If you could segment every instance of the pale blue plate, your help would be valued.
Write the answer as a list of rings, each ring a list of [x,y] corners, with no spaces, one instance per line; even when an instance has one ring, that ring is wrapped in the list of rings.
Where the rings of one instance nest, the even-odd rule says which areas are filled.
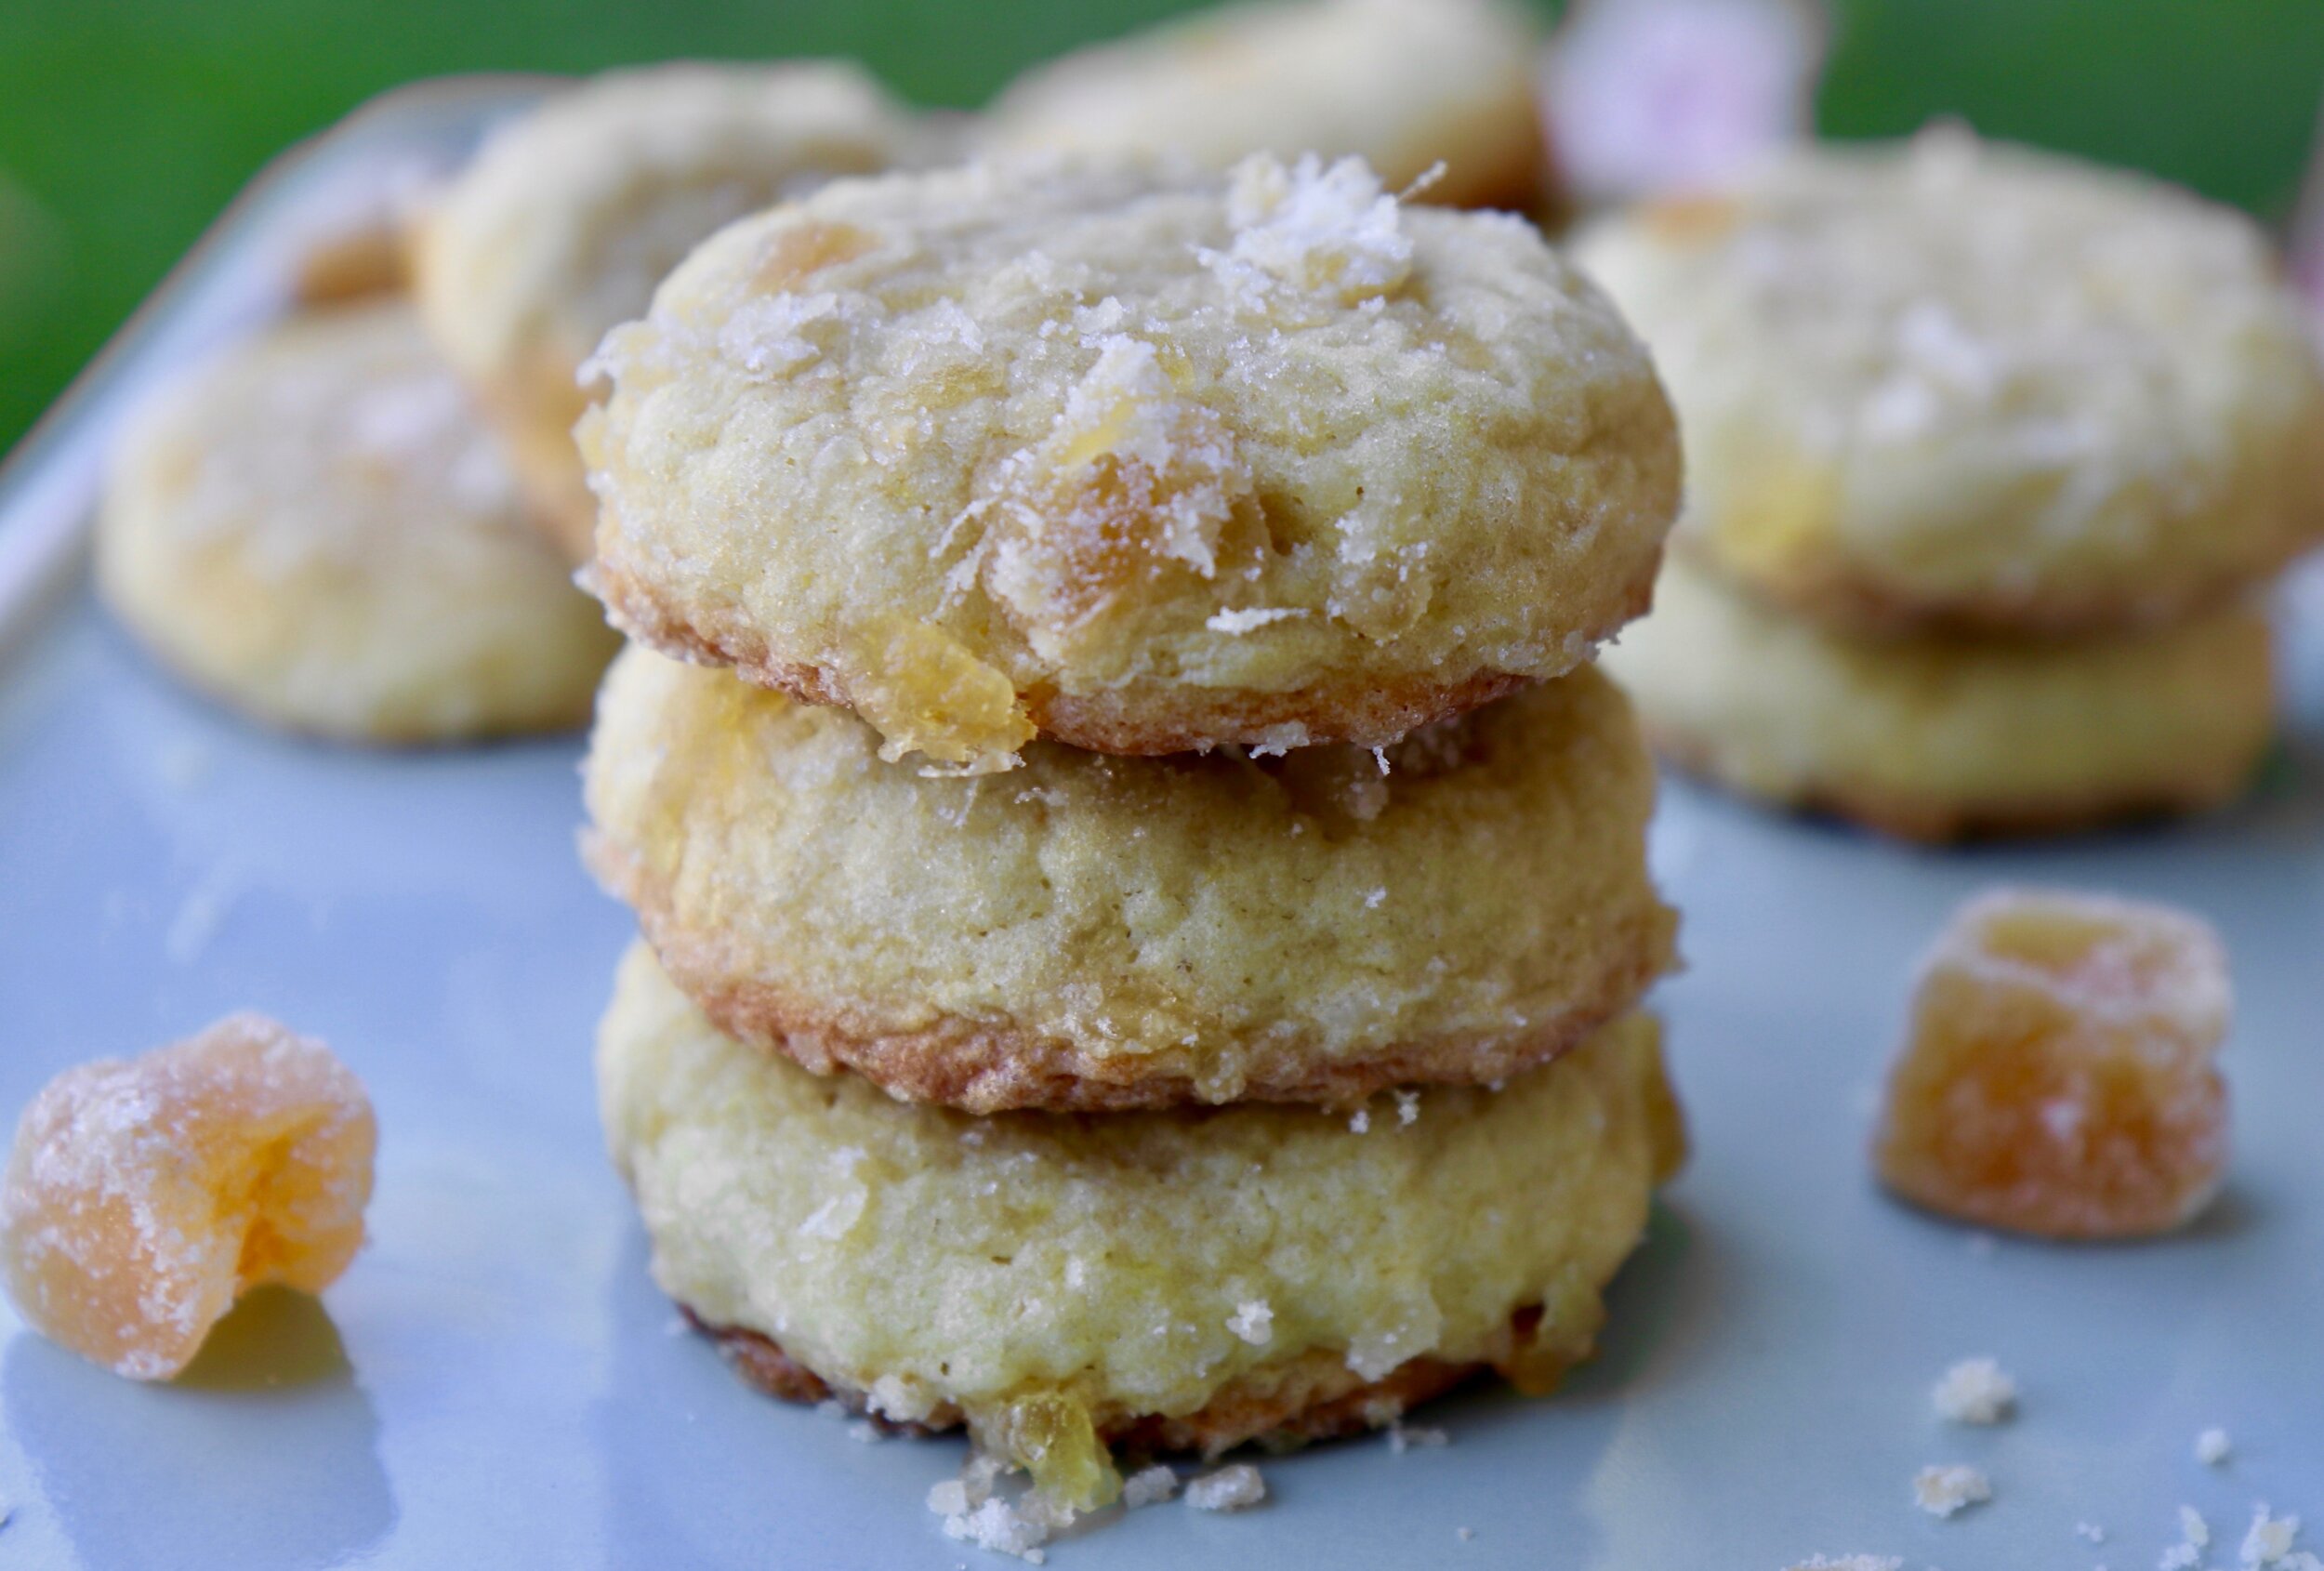
[[[1473,1392],[1428,1413],[1453,1443],[1398,1455],[1375,1440],[1267,1461],[1269,1505],[1235,1518],[1155,1507],[1051,1546],[1061,1567],[1451,1566],[1618,1571],[1775,1571],[1813,1552],[1876,1551],[1961,1571],[2145,1571],[2175,1538],[2182,1501],[2210,1515],[2227,1565],[2254,1500],[2324,1517],[2324,581],[2303,587],[2292,740],[2249,805],[2197,827],[2030,850],[1927,856],[1670,786],[1655,847],[1692,968],[1661,992],[1697,1150],[1618,1289],[1603,1356],[1549,1403]],[[957,1442],[854,1443],[841,1422],[753,1395],[674,1320],[647,1280],[640,1232],[600,1151],[588,1066],[593,1024],[629,923],[575,865],[577,742],[408,756],[317,747],[256,732],[165,680],[90,604],[72,556],[105,429],[154,371],[277,301],[287,236],[400,159],[442,156],[523,90],[505,84],[433,90],[376,110],[246,202],[7,474],[0,529],[0,1117],[67,1063],[145,1048],[249,1005],[328,1038],[369,1082],[384,1129],[372,1246],[321,1304],[273,1295],[240,1313],[188,1383],[141,1389],[84,1365],[0,1320],[0,1566],[278,1571],[297,1567],[944,1567],[1011,1564],[944,1539],[921,1499],[960,1460]],[[1867,1182],[1865,1120],[1917,954],[1958,899],[2004,878],[2098,886],[2185,904],[2219,923],[2234,953],[2242,1012],[2226,1061],[2238,1102],[2235,1178],[2219,1205],[2186,1235],[2143,1247],[2067,1248],[1982,1240],[1887,1204]],[[1940,1426],[1926,1391],[1950,1361],[1994,1353],[2024,1385],[2022,1416],[1993,1431]],[[1988,1471],[1994,1501],[1945,1523],[1912,1508],[1913,1472],[1953,1459]],[[2236,1442],[2226,1467],[2198,1465],[2191,1442],[2216,1424]]]

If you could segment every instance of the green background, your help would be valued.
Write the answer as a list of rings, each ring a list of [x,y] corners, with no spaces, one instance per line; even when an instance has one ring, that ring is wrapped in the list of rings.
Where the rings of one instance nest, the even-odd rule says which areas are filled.
[[[974,105],[1025,62],[1188,7],[1183,0],[835,0],[748,6],[682,0],[623,6],[611,0],[383,0],[363,5],[259,0],[0,0],[0,448],[9,446],[265,158],[383,88],[417,76],[469,70],[580,71],[657,57],[836,53],[861,57],[907,95],[931,104]],[[1823,130],[1845,137],[1905,132],[1935,113],[1960,114],[1983,130],[2146,166],[2279,220],[2295,196],[2324,83],[2324,0],[1837,0],[1837,34],[1818,112]]]

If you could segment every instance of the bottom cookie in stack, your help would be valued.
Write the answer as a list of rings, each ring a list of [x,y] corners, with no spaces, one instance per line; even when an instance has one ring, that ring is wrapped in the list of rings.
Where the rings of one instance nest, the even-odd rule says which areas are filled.
[[[612,1152],[642,1209],[660,1286],[728,1348],[740,1373],[783,1397],[839,1400],[892,1423],[935,1429],[965,1424],[985,1453],[1028,1470],[1041,1497],[1073,1510],[1104,1504],[1120,1487],[1111,1450],[1221,1452],[1246,1441],[1299,1441],[1390,1423],[1412,1404],[1488,1368],[1539,1392],[1589,1352],[1604,1316],[1601,1291],[1640,1239],[1653,1190],[1682,1160],[1684,1139],[1651,1016],[1627,1014],[1558,1059],[1512,1076],[1501,1086],[1389,1092],[1350,1113],[1275,1103],[1094,1115],[1021,1112],[981,1116],[895,1101],[856,1076],[822,1076],[724,1036],[675,987],[642,944],[624,960],[600,1038],[600,1097]]]
[[[1650,742],[1665,758],[1755,798],[1834,813],[1906,838],[1937,841],[1979,835],[2062,831],[2215,806],[2232,799],[2249,780],[2273,733],[2272,632],[2265,614],[2239,601],[2169,627],[2061,640],[1922,638],[1876,640],[1833,631],[1761,601],[1676,557],[1665,562],[1651,616],[1629,628],[1603,663],[1632,697]]]

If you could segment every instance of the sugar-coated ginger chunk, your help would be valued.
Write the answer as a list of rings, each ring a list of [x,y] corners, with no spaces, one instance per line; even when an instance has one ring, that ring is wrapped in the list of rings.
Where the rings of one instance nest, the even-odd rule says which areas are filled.
[[[2123,1237],[2166,1232],[2195,1216],[2221,1184],[2228,1151],[2226,1090],[2212,1063],[2231,1017],[2231,991],[2223,945],[2205,922],[2169,907],[2059,891],[2000,890],[1974,899],[1958,913],[1929,956],[1914,1003],[1909,1040],[1892,1071],[1874,1154],[1880,1178],[1897,1194],[1927,1208],[1989,1227],[2062,1238]]]
[[[166,1379],[183,1369],[241,1292],[271,1282],[314,1293],[338,1278],[362,1243],[376,1141],[376,1118],[361,1082],[324,1045],[247,1011],[226,1018],[194,1037],[128,1061],[101,1061],[65,1071],[42,1090],[22,1116],[0,1192],[0,1265],[8,1293],[29,1325],[59,1344],[129,1379]]]

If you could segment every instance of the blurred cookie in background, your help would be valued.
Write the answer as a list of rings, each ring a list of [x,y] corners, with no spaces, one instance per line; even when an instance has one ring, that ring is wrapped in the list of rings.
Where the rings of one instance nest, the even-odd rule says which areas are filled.
[[[1765,597],[1837,627],[2054,636],[2165,625],[2245,589],[2324,536],[2324,387],[2304,316],[2267,240],[2248,218],[2152,178],[1977,139],[1948,126],[1904,143],[1797,151],[1722,189],[1646,203],[1591,229],[1577,252],[1646,340],[1681,416],[1688,503],[1671,542]]]
[[[2233,798],[2251,778],[2273,734],[2274,667],[2270,622],[2263,612],[2237,601],[2164,630],[2061,640],[1949,638],[1869,639],[1827,628],[1766,604],[1682,560],[1670,561],[1657,587],[1656,609],[1603,656],[1605,669],[1630,692],[1656,750],[1680,766],[1775,804],[1831,812],[1904,838],[1934,842],[1992,835],[2063,832],[2215,806]]]
[[[1536,211],[1551,204],[1549,169],[1530,78],[1538,33],[1523,11],[1496,0],[1261,0],[1221,7],[1033,67],[991,104],[984,144],[988,152],[1047,151],[1104,155],[1176,152],[1216,169],[1254,152],[1363,156],[1392,192],[1419,182],[1441,162],[1443,173],[1413,192],[1416,199],[1446,205]]]
[[[466,390],[427,342],[408,304],[389,299],[299,315],[231,350],[178,381],[127,429],[114,453],[96,530],[98,581],[104,601],[163,662],[196,686],[267,722],[356,742],[439,743],[577,726],[588,719],[597,679],[619,641],[527,516],[514,478]]]
[[[833,61],[795,61],[763,65],[674,64],[607,73],[555,95],[492,137],[419,228],[416,271],[420,312],[437,346],[472,387],[505,441],[533,506],[572,561],[588,559],[596,513],[570,433],[588,403],[578,371],[609,328],[645,312],[655,285],[696,244],[729,222],[840,176],[878,172],[911,158],[919,134],[910,112],[855,65]]]

